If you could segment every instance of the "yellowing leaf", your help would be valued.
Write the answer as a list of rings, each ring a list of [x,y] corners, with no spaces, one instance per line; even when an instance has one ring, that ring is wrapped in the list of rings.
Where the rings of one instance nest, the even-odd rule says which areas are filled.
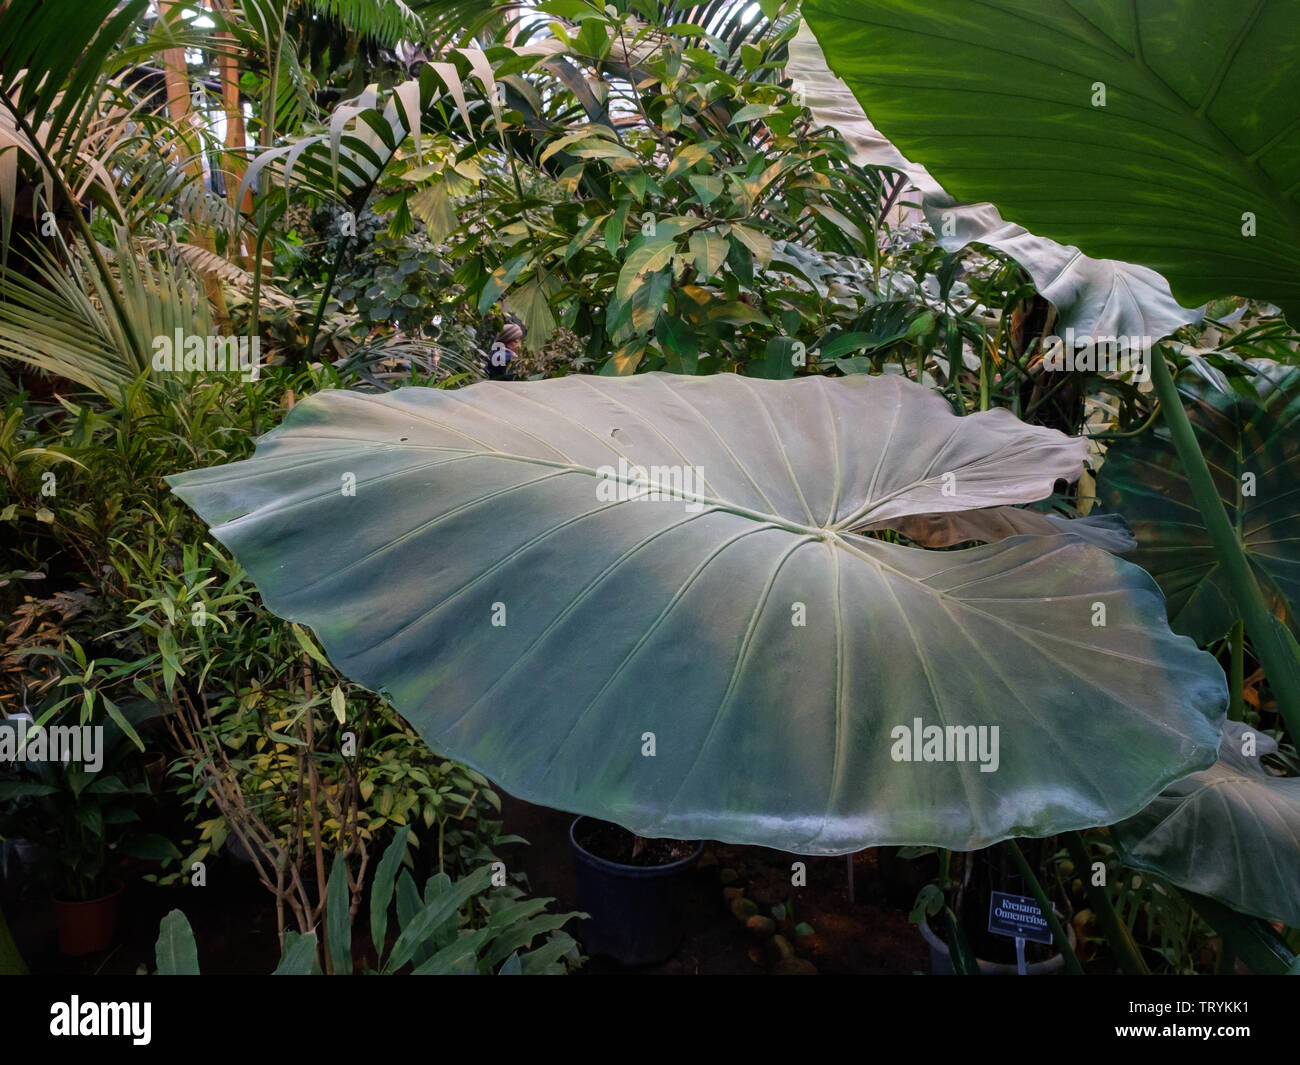
[[[709,142],[688,145],[680,149],[669,165],[665,174],[665,179],[669,180],[688,170],[709,155],[715,142]]]
[[[694,258],[696,269],[702,279],[713,278],[726,260],[729,250],[728,241],[717,233],[710,231],[693,233],[689,241],[690,250]]]
[[[765,267],[770,262],[773,252],[773,246],[770,238],[759,231],[740,225],[732,225],[731,230],[732,234],[751,251],[759,265]]]

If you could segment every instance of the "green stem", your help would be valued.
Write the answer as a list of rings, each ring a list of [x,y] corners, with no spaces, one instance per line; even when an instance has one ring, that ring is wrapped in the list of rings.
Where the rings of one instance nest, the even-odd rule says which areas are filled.
[[[1078,875],[1084,884],[1086,895],[1122,971],[1130,975],[1149,975],[1149,970],[1129,930],[1119,918],[1104,888],[1093,884],[1091,874],[1092,861],[1083,837],[1078,831],[1066,833],[1063,837]]]
[[[1151,355],[1152,378],[1171,437],[1187,475],[1193,498],[1207,527],[1218,562],[1227,576],[1238,613],[1251,637],[1252,646],[1267,674],[1281,714],[1292,737],[1300,737],[1300,661],[1282,626],[1269,610],[1213,480],[1162,352],[1158,350]]]
[[[351,244],[352,239],[351,235],[343,235],[341,241],[339,249],[330,267],[322,294],[318,303],[307,345],[307,356],[309,361],[314,358],[316,341],[323,318],[328,300],[331,294],[344,257]]]
[[[1068,937],[1060,923],[1037,877],[1029,865],[1015,839],[1007,839],[1005,844],[1016,865],[1043,913],[1058,949],[1063,956],[1067,970],[1075,975],[1083,975],[1083,969],[1069,942]]]
[[[1160,406],[1158,402],[1153,405],[1150,413],[1137,428],[1129,431],[1099,432],[1086,435],[1087,440],[1107,440],[1127,438],[1141,435],[1147,432],[1159,416]]]
[[[940,916],[949,950],[954,975],[980,975],[978,961],[952,908],[946,905],[941,910]]]
[[[1229,676],[1230,690],[1230,699],[1228,712],[1229,720],[1244,721],[1244,624],[1239,617],[1232,627],[1230,637],[1231,659]]]

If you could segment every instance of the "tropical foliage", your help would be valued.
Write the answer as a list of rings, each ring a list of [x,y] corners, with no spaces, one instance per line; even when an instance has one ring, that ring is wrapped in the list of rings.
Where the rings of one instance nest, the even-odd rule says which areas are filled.
[[[928,871],[912,915],[942,933],[958,971],[976,964],[965,931],[986,890],[1013,878],[1046,907],[1067,966],[1144,972],[1293,966],[1300,671],[1294,490],[1300,129],[1294,124],[1296,0],[1254,5],[858,0],[472,2],[391,0],[11,0],[0,4],[0,572],[0,708],[33,726],[102,726],[114,739],[105,767],[0,765],[0,868],[31,840],[50,872],[19,904],[97,896],[123,876],[178,894],[215,866],[261,886],[284,972],[563,972],[581,963],[580,948],[514,867],[501,792],[614,821],[644,836],[701,837],[824,855],[897,844]],[[206,952],[200,909],[170,900],[152,961],[160,972],[196,972]],[[1082,359],[1091,338],[1137,339],[1136,364]],[[933,724],[979,756],[930,764],[923,729]],[[507,322],[524,327],[508,381],[486,381]],[[23,967],[0,917],[0,970]]]

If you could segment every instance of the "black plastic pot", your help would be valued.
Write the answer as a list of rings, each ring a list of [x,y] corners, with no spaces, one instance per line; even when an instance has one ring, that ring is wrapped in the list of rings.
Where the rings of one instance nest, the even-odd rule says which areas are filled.
[[[701,841],[691,855],[670,864],[658,866],[632,866],[610,861],[589,853],[577,841],[577,828],[587,818],[579,817],[570,826],[579,909],[591,915],[582,932],[587,954],[608,956],[625,965],[648,965],[663,961],[673,954],[681,942],[692,871],[704,849]]]

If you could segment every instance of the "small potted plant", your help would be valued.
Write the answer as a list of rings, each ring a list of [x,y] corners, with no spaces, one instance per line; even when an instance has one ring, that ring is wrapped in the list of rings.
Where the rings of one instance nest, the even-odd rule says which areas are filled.
[[[963,873],[955,876],[949,862],[955,856],[931,847],[903,847],[902,855],[913,859],[939,854],[938,876],[920,889],[910,917],[930,950],[931,975],[978,972],[985,975],[1008,975],[1018,973],[1014,941],[990,931],[988,914],[991,892],[1019,880],[1001,847],[957,855]],[[1054,943],[1025,942],[1026,959],[1025,975],[1046,975],[1060,971],[1067,961]],[[1062,924],[1072,953],[1078,943],[1071,923]],[[1028,895],[1028,886],[1017,889]]]
[[[147,782],[127,783],[119,772],[128,742],[117,729],[103,728],[103,747],[96,758],[79,761],[29,758],[9,767],[0,785],[0,834],[21,833],[37,842],[37,875],[49,891],[61,951],[74,956],[95,953],[112,945],[124,882],[116,875],[122,857],[162,860],[181,857],[178,850],[163,836],[140,832],[138,808],[151,796]]]
[[[579,907],[591,916],[585,927],[584,946],[589,954],[604,954],[626,965],[645,965],[663,961],[677,949],[682,937],[690,874],[701,856],[704,843],[639,837],[615,824],[580,816],[570,825]]]

